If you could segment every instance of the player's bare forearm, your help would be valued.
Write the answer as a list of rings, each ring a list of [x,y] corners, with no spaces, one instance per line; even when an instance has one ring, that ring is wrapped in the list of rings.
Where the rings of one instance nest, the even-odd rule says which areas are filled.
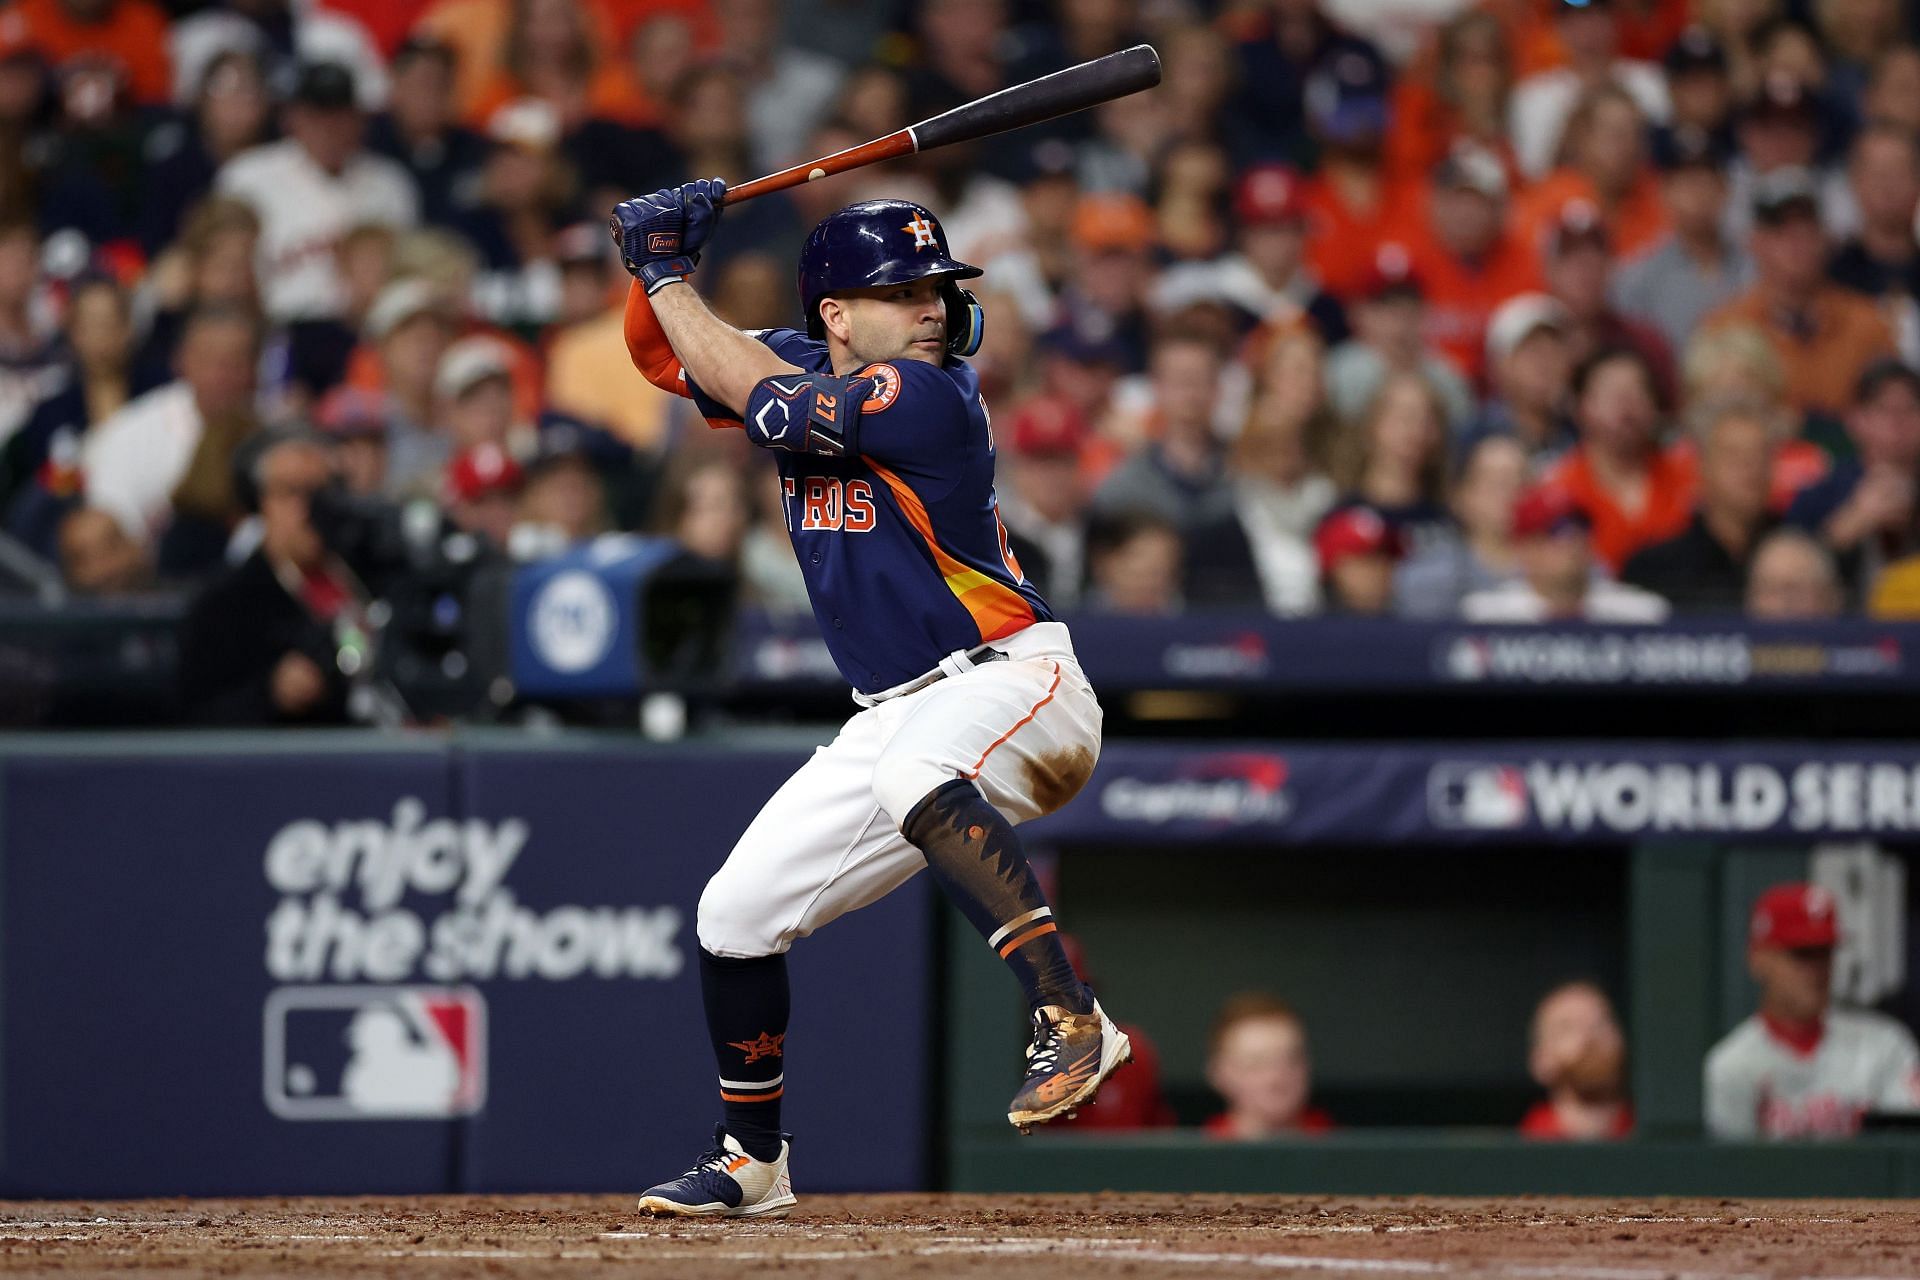
[[[714,399],[741,414],[754,387],[765,378],[803,372],[774,353],[770,348],[715,316],[691,286],[680,280],[658,288],[649,298],[655,315],[691,381]]]

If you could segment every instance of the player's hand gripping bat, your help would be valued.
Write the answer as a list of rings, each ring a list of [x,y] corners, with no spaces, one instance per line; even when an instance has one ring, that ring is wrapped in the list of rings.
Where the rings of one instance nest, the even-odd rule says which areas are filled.
[[[989,95],[874,140],[727,189],[722,203],[729,205],[892,158],[994,135],[1084,109],[1158,85],[1162,69],[1156,50],[1143,44],[1086,62]]]

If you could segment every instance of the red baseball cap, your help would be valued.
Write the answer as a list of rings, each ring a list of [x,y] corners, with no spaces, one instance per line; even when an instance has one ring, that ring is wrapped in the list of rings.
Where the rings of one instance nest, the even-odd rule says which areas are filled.
[[[1304,215],[1298,174],[1290,167],[1276,163],[1262,163],[1249,168],[1236,185],[1233,201],[1235,219],[1243,226],[1269,225],[1299,221]]]
[[[1314,543],[1323,573],[1329,573],[1341,561],[1355,555],[1384,555],[1397,560],[1405,551],[1404,541],[1398,529],[1373,507],[1361,503],[1337,509],[1324,518],[1315,532]]]
[[[1518,538],[1556,535],[1573,527],[1590,528],[1591,519],[1565,489],[1551,485],[1540,485],[1522,495],[1516,504],[1513,517],[1513,536]]]
[[[1389,241],[1378,245],[1360,294],[1370,300],[1382,300],[1392,297],[1425,298],[1425,289],[1408,248],[1399,242]]]
[[[1089,433],[1084,416],[1071,402],[1055,397],[1038,397],[1027,402],[1014,415],[1011,433],[1012,449],[1018,455],[1036,457],[1073,457],[1078,455]]]
[[[1773,886],[1765,891],[1756,902],[1751,915],[1749,941],[1754,946],[1796,949],[1835,946],[1838,941],[1838,908],[1831,893],[1820,886],[1804,882],[1789,882]]]
[[[481,444],[458,455],[449,463],[444,479],[445,500],[453,502],[471,502],[490,495],[516,492],[523,482],[524,474],[520,464],[500,446],[493,444]]]

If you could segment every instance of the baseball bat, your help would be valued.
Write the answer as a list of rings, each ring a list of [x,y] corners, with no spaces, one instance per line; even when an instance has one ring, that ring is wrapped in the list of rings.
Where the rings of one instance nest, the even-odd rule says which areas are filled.
[[[1085,109],[1159,84],[1161,77],[1160,59],[1153,47],[1144,43],[993,93],[880,138],[740,184],[727,190],[723,203],[729,205],[881,161],[1002,133]]]

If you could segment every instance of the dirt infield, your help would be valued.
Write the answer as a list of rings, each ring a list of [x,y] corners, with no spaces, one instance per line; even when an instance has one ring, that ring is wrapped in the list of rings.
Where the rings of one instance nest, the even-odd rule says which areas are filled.
[[[809,1197],[784,1221],[678,1224],[637,1215],[628,1199],[607,1197],[490,1197],[0,1204],[0,1272],[31,1275],[308,1276],[729,1277],[773,1269],[783,1277],[942,1277],[1242,1276],[1301,1270],[1328,1277],[1494,1277],[1503,1280],[1720,1280],[1813,1277],[1920,1277],[1920,1202],[1565,1201],[1370,1200],[1120,1194],[1058,1197],[920,1196]]]

